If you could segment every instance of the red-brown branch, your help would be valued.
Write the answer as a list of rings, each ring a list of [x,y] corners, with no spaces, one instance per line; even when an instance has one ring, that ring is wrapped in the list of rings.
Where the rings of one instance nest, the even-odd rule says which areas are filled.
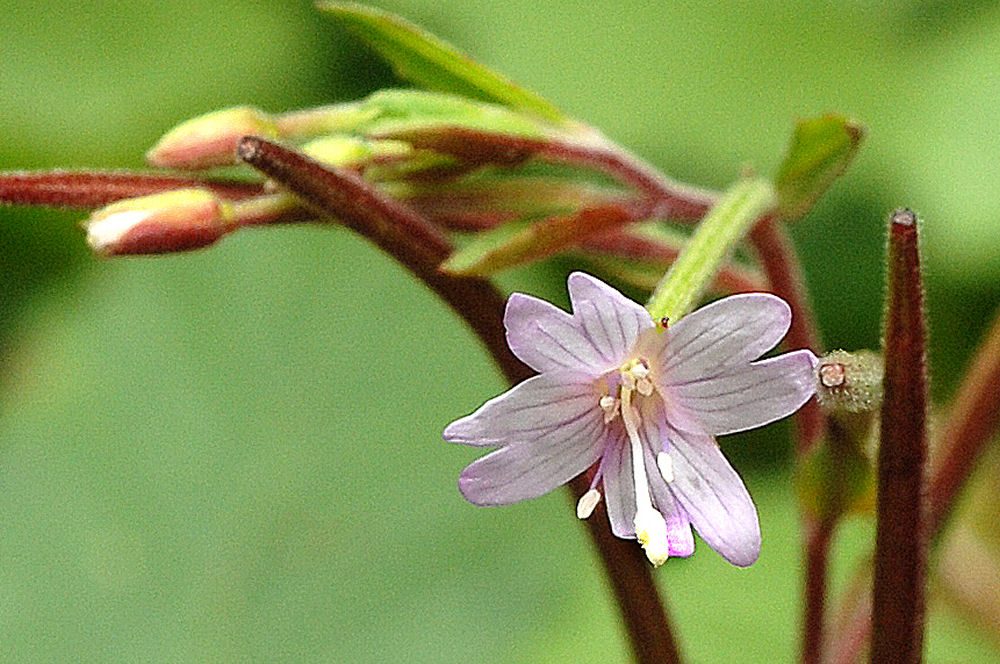
[[[154,194],[177,189],[192,187],[208,189],[228,200],[239,200],[263,194],[262,184],[231,181],[198,179],[190,177],[117,171],[65,171],[19,172],[0,172],[0,203],[16,205],[62,208],[93,209],[124,199]]]
[[[888,274],[887,312],[885,346],[884,396],[881,421],[881,442],[878,455],[877,518],[873,595],[871,664],[918,664],[922,658],[924,611],[924,578],[926,562],[923,510],[923,476],[927,445],[925,424],[927,391],[925,356],[926,351],[925,326],[916,216],[907,209],[893,214],[890,224],[887,262]]]
[[[443,298],[474,330],[512,384],[529,377],[532,372],[513,356],[506,344],[503,325],[504,299],[489,281],[476,278],[451,277],[438,271],[437,266],[450,250],[445,240],[435,237],[432,227],[407,206],[386,197],[364,180],[351,173],[326,168],[300,154],[260,138],[247,137],[239,144],[238,153],[243,160],[286,187],[323,216],[342,222],[372,241],[407,267]],[[664,607],[648,565],[639,547],[613,536],[604,515],[595,514],[585,522],[604,565],[623,616],[634,653],[641,664],[681,662]],[[568,485],[577,500],[590,486],[584,478],[578,477]]]

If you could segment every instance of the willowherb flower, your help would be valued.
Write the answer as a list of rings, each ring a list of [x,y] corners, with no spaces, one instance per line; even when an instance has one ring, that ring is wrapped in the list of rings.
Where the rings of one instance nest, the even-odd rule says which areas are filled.
[[[598,464],[591,488],[578,502],[577,516],[587,519],[603,496],[614,535],[638,540],[655,566],[672,556],[689,557],[695,548],[691,527],[715,550],[733,565],[748,566],[758,558],[761,540],[757,512],[745,486],[719,449],[714,436],[755,428],[792,414],[814,394],[816,357],[805,349],[754,362],[778,343],[788,330],[792,314],[784,300],[767,293],[740,294],[720,299],[669,325],[655,323],[646,309],[594,277],[576,271],[567,280],[573,314],[533,297],[515,292],[508,301],[504,319],[508,344],[515,355],[539,373],[445,428],[444,440],[468,445],[500,447],[464,468],[458,486],[467,500],[481,506],[504,505],[540,496]]]

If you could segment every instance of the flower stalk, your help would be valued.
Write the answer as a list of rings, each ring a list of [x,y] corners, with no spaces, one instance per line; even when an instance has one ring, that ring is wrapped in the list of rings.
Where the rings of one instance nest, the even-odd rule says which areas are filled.
[[[713,279],[721,264],[729,257],[735,246],[751,228],[753,223],[774,206],[774,191],[770,184],[762,180],[745,180],[734,185],[710,211],[694,232],[685,249],[674,263],[649,300],[647,307],[655,320],[666,318],[672,322],[678,320],[692,308],[708,283]]]
[[[925,361],[926,341],[917,216],[909,210],[897,210],[890,219],[887,262],[888,282],[885,341],[884,399],[881,421],[881,442],[878,459],[877,525],[873,592],[871,664],[916,664],[922,660],[923,629],[925,606],[924,592],[926,559],[922,488],[927,445],[926,434],[927,383]]]

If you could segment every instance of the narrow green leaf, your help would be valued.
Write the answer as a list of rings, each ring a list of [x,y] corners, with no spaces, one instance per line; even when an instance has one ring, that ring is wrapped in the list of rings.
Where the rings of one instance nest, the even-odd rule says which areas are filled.
[[[541,259],[577,244],[586,237],[636,221],[635,214],[624,206],[611,204],[586,209],[570,216],[553,216],[542,220],[508,224],[493,230],[482,233],[470,244],[454,253],[441,267],[442,271],[461,276],[487,276],[504,269]]]
[[[816,201],[829,187],[835,178],[842,174],[856,153],[864,134],[863,127],[841,115],[829,114],[818,118],[799,121],[796,126],[789,150],[775,177],[775,186],[778,199],[778,212],[782,219],[795,220],[804,216]]]
[[[473,60],[452,46],[400,17],[378,9],[350,2],[319,1],[317,5],[318,9],[334,16],[390,63],[400,77],[430,89],[448,92],[476,99],[502,104],[534,113],[556,122],[563,121],[563,116],[555,107],[538,95],[517,85],[508,79]]]

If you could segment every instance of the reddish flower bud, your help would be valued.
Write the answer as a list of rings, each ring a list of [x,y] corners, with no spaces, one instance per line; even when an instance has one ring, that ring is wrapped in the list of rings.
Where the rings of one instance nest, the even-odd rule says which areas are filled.
[[[206,114],[182,123],[167,133],[146,155],[148,163],[158,167],[184,169],[198,169],[236,164],[235,148],[241,137],[248,135],[254,135],[272,139],[277,137],[277,129],[272,118],[260,110],[252,107],[236,107]]]
[[[88,243],[95,252],[106,256],[128,254],[157,254],[189,250],[211,245],[233,228],[226,218],[225,204],[209,191],[198,189],[184,189],[154,195],[124,200],[94,212],[85,224]]]

